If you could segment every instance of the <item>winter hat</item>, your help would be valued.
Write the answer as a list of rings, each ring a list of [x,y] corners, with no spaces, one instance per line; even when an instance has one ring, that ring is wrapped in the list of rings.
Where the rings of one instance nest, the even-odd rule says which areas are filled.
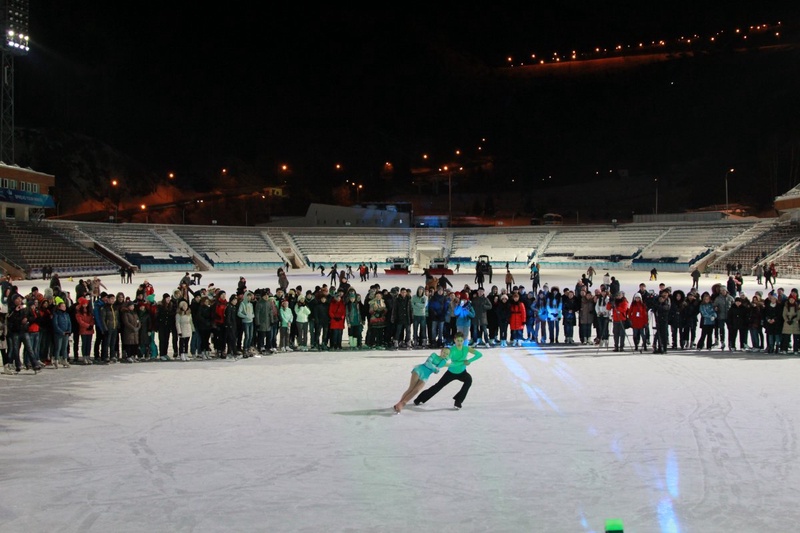
[[[81,305],[86,305],[88,304],[88,300],[86,298],[82,297],[81,296],[78,300],[78,304]]]
[[[463,291],[459,293],[459,299],[464,300],[465,300],[469,299],[469,296],[466,291]]]

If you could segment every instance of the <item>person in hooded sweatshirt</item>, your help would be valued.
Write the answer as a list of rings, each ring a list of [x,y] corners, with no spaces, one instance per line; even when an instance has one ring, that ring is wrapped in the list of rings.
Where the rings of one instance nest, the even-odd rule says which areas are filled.
[[[475,295],[471,299],[472,306],[476,315],[472,318],[471,325],[471,329],[473,336],[473,342],[475,346],[482,347],[488,347],[490,343],[488,328],[488,318],[487,313],[492,309],[492,303],[485,295],[485,290],[482,286],[475,291]]]
[[[254,350],[254,307],[253,303],[254,295],[252,291],[246,290],[241,301],[238,305],[237,310],[237,316],[240,320],[243,333],[242,350],[245,358],[253,354]]]
[[[411,298],[413,341],[414,346],[418,348],[427,346],[428,342],[427,335],[428,298],[425,292],[425,286],[419,286],[414,294]]]

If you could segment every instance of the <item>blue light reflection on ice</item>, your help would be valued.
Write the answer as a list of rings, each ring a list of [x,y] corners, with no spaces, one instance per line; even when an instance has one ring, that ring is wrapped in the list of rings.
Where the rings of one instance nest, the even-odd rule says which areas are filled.
[[[526,394],[533,402],[537,408],[541,410],[544,407],[536,392],[526,383],[522,383],[521,386],[523,390]]]
[[[668,492],[673,499],[678,497],[679,493],[678,484],[679,486],[679,470],[677,461],[674,450],[670,449],[667,454],[667,457],[665,469],[666,484]]]
[[[623,460],[623,456],[619,440],[620,439],[616,438],[615,439],[611,441],[610,446],[611,450],[617,458],[619,460]]]
[[[538,387],[532,387],[533,391],[542,399],[556,412],[560,414],[560,410],[556,404]]]
[[[657,512],[659,519],[659,523],[662,533],[680,533],[680,528],[679,528],[672,504],[672,500],[666,496],[659,503]]]
[[[540,410],[543,406],[542,401],[546,402],[555,412],[560,413],[558,406],[539,388],[528,384],[531,380],[530,376],[526,370],[516,361],[507,355],[503,355],[502,360],[506,367],[510,370],[513,375],[521,381],[520,385],[525,393],[534,403]]]
[[[582,509],[578,510],[579,521],[582,528],[588,533],[595,533],[595,530],[591,528]]]
[[[506,355],[502,355],[502,359],[506,367],[519,379],[525,382],[530,382],[530,376],[526,370],[516,361]]]
[[[678,497],[679,470],[674,450],[670,449],[667,454],[665,467],[664,480],[656,476],[656,490],[669,492],[659,502],[656,510],[659,522],[659,528],[662,533],[680,533],[680,528],[673,507],[673,499]],[[520,386],[538,409],[542,409],[545,403],[557,413],[561,414],[557,405],[538,387],[530,385],[530,374],[516,361],[506,355],[501,356],[504,363],[514,376],[521,381]],[[554,375],[563,382],[571,385],[575,388],[579,388],[580,384],[572,378],[567,368],[561,367],[556,367],[551,369]],[[615,438],[610,444],[611,450],[619,460],[624,459],[619,438]],[[585,530],[590,527],[583,512],[579,510],[580,526]],[[599,433],[596,427],[592,426],[588,430],[589,434],[595,436]],[[536,353],[541,351],[536,349],[534,353],[541,361],[548,358]]]

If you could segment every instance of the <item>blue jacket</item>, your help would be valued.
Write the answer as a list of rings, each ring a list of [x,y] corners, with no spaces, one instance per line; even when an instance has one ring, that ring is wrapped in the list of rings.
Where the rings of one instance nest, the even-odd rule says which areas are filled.
[[[702,303],[699,308],[702,319],[701,325],[714,325],[717,317],[717,314],[712,303]]]
[[[102,316],[101,311],[104,306],[107,305],[102,299],[97,299],[94,305],[93,311],[95,322],[95,326],[98,332],[104,334],[107,332]]]
[[[461,303],[454,308],[454,315],[456,318],[456,328],[470,327],[471,323],[471,319],[475,316],[475,312],[469,300],[462,300]]]
[[[52,321],[53,325],[53,331],[55,336],[62,336],[66,333],[72,333],[72,326],[71,319],[68,313],[59,309],[56,309],[53,315]]]
[[[445,321],[447,312],[448,298],[443,294],[434,293],[430,298],[428,306],[428,311],[433,320],[439,322]]]

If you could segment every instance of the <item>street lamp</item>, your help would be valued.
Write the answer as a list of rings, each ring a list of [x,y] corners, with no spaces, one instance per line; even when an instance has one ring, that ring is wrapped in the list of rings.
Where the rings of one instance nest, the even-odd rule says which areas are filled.
[[[111,182],[112,190],[114,195],[115,205],[115,211],[114,222],[117,223],[118,221],[118,216],[120,197],[119,191],[118,187],[119,183],[117,179],[113,179]]]
[[[728,176],[735,171],[735,169],[731,168],[726,172],[725,177],[725,198],[726,210],[726,214],[729,214],[729,209],[728,188]]]
[[[658,213],[658,178],[654,178],[655,186],[655,215],[659,214]]]
[[[147,211],[147,207],[145,204],[141,204],[140,207],[140,208],[145,214],[146,219],[146,223],[149,223],[149,214]]]

